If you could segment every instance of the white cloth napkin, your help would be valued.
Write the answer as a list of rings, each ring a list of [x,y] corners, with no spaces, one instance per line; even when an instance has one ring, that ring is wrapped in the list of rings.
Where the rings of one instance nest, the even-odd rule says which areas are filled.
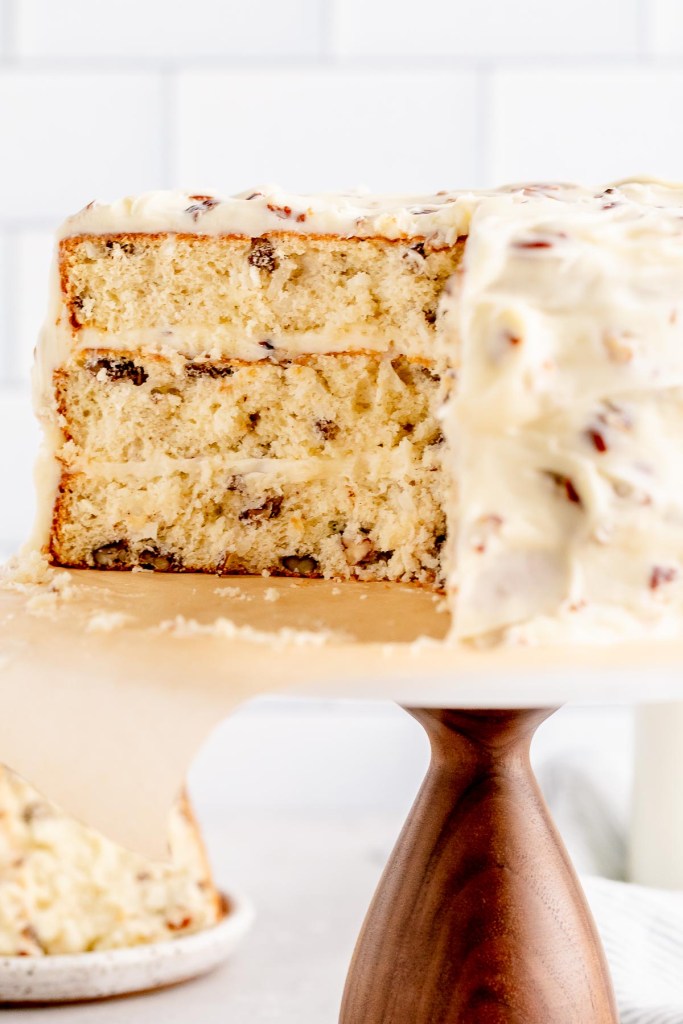
[[[603,941],[617,995],[621,1024],[683,1024],[683,893],[649,889],[601,878],[589,877],[582,880]]]
[[[616,991],[621,1024],[683,1024],[683,893],[645,888],[625,882],[629,781],[621,764],[611,765],[611,771],[602,764],[597,772],[585,749],[575,753],[548,760],[538,770],[539,779],[556,821],[578,870],[604,944]]]

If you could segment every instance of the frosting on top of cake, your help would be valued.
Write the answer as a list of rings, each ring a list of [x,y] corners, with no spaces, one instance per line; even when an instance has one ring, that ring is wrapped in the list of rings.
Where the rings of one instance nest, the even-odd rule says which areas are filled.
[[[624,636],[635,630],[680,632],[683,594],[683,218],[681,188],[657,182],[628,182],[591,195],[573,196],[538,192],[513,205],[503,196],[482,199],[473,218],[464,263],[445,300],[449,328],[441,336],[446,361],[457,337],[459,348],[457,383],[445,411],[445,428],[454,453],[457,493],[456,539],[450,587],[455,597],[455,632],[462,639],[510,630],[516,639]]]
[[[312,195],[292,194],[273,184],[246,191],[234,197],[202,196],[179,191],[155,191],[109,203],[93,202],[65,222],[59,232],[60,237],[88,234],[155,232],[169,231],[210,235],[233,234],[253,237],[275,232],[386,238],[427,237],[448,246],[467,233],[470,217],[479,195],[471,191],[444,191],[433,195],[395,196],[374,195],[360,191]]]

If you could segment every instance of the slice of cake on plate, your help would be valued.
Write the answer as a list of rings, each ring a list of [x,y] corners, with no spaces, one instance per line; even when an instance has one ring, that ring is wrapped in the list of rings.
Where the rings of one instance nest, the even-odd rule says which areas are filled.
[[[168,940],[201,930],[218,922],[224,913],[221,898],[214,885],[200,833],[189,802],[184,796],[174,807],[169,822],[169,863],[153,863],[124,849],[58,810],[18,776],[0,765],[0,956],[27,956],[80,953]]]

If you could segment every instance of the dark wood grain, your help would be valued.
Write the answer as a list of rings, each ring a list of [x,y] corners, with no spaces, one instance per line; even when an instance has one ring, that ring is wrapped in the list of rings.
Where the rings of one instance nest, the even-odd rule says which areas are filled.
[[[342,1004],[340,1024],[616,1024],[618,1019],[605,960],[588,907],[568,856],[549,815],[529,763],[529,744],[536,728],[552,711],[546,710],[465,711],[409,709],[429,733],[432,749],[431,767],[381,881],[358,940]]]

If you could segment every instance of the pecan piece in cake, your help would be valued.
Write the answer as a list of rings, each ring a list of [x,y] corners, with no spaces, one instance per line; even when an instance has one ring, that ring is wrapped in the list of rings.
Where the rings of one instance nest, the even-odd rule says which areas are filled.
[[[174,932],[186,930],[192,925],[193,921],[192,917],[189,915],[181,916],[174,918],[167,918],[166,923],[169,930]]]
[[[290,217],[292,213],[291,207],[287,206],[279,206],[274,204],[268,203],[267,206],[268,210],[274,213],[281,219],[286,219]]]
[[[101,569],[106,569],[126,567],[130,566],[130,549],[127,541],[121,540],[100,547],[92,551],[92,560],[95,567]]]
[[[567,236],[564,232],[558,231],[553,233],[547,233],[542,236],[523,238],[514,240],[511,244],[512,249],[529,251],[540,250],[547,250],[552,248],[559,242],[566,240]]]
[[[309,575],[316,575],[319,571],[319,565],[316,559],[310,555],[302,556],[287,556],[282,558],[281,562],[284,568],[288,572],[304,576]]]
[[[172,553],[162,551],[156,544],[150,544],[140,551],[137,559],[138,565],[142,568],[162,572],[178,571],[181,567],[180,560]]]
[[[186,375],[191,378],[208,377],[212,379],[226,378],[232,376],[235,371],[235,367],[227,363],[189,362],[185,368]]]
[[[635,347],[633,338],[627,332],[611,333],[609,332],[604,335],[603,342],[604,346],[611,361],[621,365],[631,362],[635,355]]]
[[[130,359],[120,359],[100,358],[87,363],[87,368],[95,375],[104,370],[108,379],[113,382],[125,380],[129,381],[137,387],[145,383],[148,379],[148,374],[144,368]]]
[[[652,570],[649,582],[650,589],[655,590],[664,584],[674,582],[678,577],[678,571],[675,567],[667,566],[655,566]]]
[[[403,254],[403,259],[413,273],[423,273],[425,269],[426,252],[424,242],[419,242],[408,248]]]
[[[257,506],[248,508],[242,511],[239,515],[239,519],[243,521],[267,520],[275,518],[280,514],[283,501],[283,496],[274,495],[265,499],[263,503]]]
[[[252,239],[250,252],[248,258],[249,264],[254,267],[271,272],[276,269],[276,260],[274,247],[268,238],[262,237]]]
[[[196,222],[201,216],[220,204],[220,200],[216,198],[208,196],[190,196],[189,198],[196,201],[186,208],[185,212],[191,215],[192,219]]]
[[[22,819],[25,824],[29,825],[35,822],[52,816],[53,812],[49,804],[44,801],[33,801],[25,806],[22,813]]]
[[[133,255],[135,252],[135,247],[133,243],[129,241],[116,241],[109,239],[105,241],[105,248],[111,256],[116,251],[120,251],[127,255]]]
[[[593,445],[596,451],[602,454],[608,450],[608,446],[606,441],[602,432],[593,428],[587,430],[587,436]]]
[[[361,529],[360,534],[342,537],[342,543],[347,563],[351,566],[367,566],[381,562],[389,561],[394,554],[393,550],[389,551],[378,551],[372,540],[366,535],[362,535],[366,532]]]
[[[543,474],[551,480],[561,494],[570,502],[579,505],[583,504],[580,496],[573,482],[570,477],[552,470],[542,470]]]
[[[21,935],[22,945],[18,952],[18,956],[34,956],[37,954],[45,954],[47,950],[38,933],[35,927],[29,923],[22,928]]]
[[[356,565],[365,564],[368,558],[372,556],[374,552],[374,546],[369,537],[360,537],[353,536],[342,538],[342,544],[346,560],[349,565]]]
[[[333,440],[338,436],[339,430],[339,426],[333,421],[326,419],[320,419],[315,422],[316,429],[323,439],[328,440]]]
[[[363,560],[363,565],[368,565],[381,563],[390,561],[394,554],[394,550],[385,550],[387,551],[374,550],[372,555]]]

